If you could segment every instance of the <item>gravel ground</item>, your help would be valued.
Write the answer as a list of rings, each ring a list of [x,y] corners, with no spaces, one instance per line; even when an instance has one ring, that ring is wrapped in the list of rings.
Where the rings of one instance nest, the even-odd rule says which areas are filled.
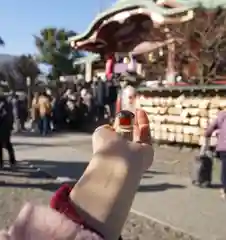
[[[17,173],[16,172],[4,171],[0,171],[0,205],[1,213],[0,224],[0,228],[10,227],[9,226],[13,221],[17,215],[21,207],[28,201],[34,202],[40,204],[46,204],[52,193],[51,191],[56,187],[56,183],[51,179],[46,178],[46,174],[29,169],[24,168],[21,172]]]
[[[167,146],[161,146],[155,145],[155,159],[153,167],[157,170],[169,173],[183,176],[187,177],[190,175],[191,169],[191,164],[192,162],[198,154],[198,150],[184,147],[183,148]]]
[[[151,168],[161,172],[166,172],[170,174],[174,174],[182,176],[189,176],[191,171],[191,164],[192,162],[198,154],[198,149],[194,149],[185,147],[182,148],[169,146],[165,145],[160,145],[160,146],[156,144],[154,147],[155,153],[154,162]],[[91,141],[87,141],[81,142],[71,142],[67,145],[74,146],[81,152],[92,152]]]
[[[1,211],[0,228],[8,227],[13,221],[18,213],[22,205],[27,201],[29,201],[41,204],[48,204],[50,198],[53,192],[59,187],[59,183],[54,180],[47,177],[46,174],[29,169],[26,165],[18,172],[0,171],[0,207]],[[122,234],[124,239],[131,240],[197,240],[192,237],[156,222],[134,213],[130,213]],[[155,145],[155,160],[152,168],[156,171],[185,176],[190,176],[191,162],[198,153],[198,151],[187,148],[182,148],[166,146],[161,146]],[[91,151],[91,141],[86,140],[84,141],[71,141],[64,144],[72,146],[86,153]]]
[[[0,172],[0,206],[1,212],[0,225],[0,229],[9,227],[17,215],[22,205],[27,201],[28,201],[40,204],[48,204],[48,203],[53,191],[54,191],[59,187],[59,183],[52,179],[48,178],[46,174],[41,172],[37,172],[24,166],[19,169],[19,172],[12,172],[5,170]],[[130,214],[124,228],[123,233],[123,239],[130,240],[191,240],[195,240],[195,239],[182,233],[176,231],[146,218],[138,215],[134,213],[130,213]]]
[[[185,177],[189,177],[191,176],[192,164],[195,158],[195,157],[199,155],[199,149],[197,149],[186,147],[182,147],[182,148],[164,145],[159,145],[155,144],[154,147],[155,153],[153,165],[152,165],[151,169],[153,169],[160,172],[165,172],[169,174],[173,174]],[[68,143],[72,146],[76,146],[76,147],[80,152],[84,151],[84,153],[86,152],[90,152],[92,151],[91,142],[86,140],[85,142]],[[214,178],[219,178],[219,161],[215,161],[214,164],[213,174]]]
[[[155,154],[155,159],[154,163],[152,167],[159,171],[166,172],[171,174],[175,174],[188,177],[190,174],[191,167],[191,163],[198,154],[198,149],[194,149],[186,147],[181,148],[177,146],[161,145],[154,144]],[[91,139],[87,138],[89,139],[85,139],[81,140],[81,139],[73,141],[73,140],[63,142],[65,143],[60,143],[59,146],[63,146],[64,145],[68,146],[72,146],[79,150],[79,152],[84,152],[84,154],[92,152]],[[30,146],[25,144],[25,146],[24,147],[22,143],[22,146],[18,146],[21,148],[30,148]],[[46,146],[43,145],[42,147],[49,147],[47,143]]]
[[[125,225],[122,236],[124,240],[199,240],[182,232],[178,231],[175,230],[169,227],[156,222],[134,213],[130,213],[130,214]]]

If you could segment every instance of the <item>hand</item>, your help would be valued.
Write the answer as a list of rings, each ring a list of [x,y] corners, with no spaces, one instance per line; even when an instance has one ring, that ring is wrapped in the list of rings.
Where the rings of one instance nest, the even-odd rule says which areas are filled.
[[[153,161],[154,153],[152,145],[148,144],[150,143],[149,132],[147,136],[144,133],[144,126],[134,125],[134,142],[127,141],[116,133],[113,128],[105,125],[100,127],[94,132],[93,137],[93,154],[101,155],[103,152],[106,160],[107,157],[111,158],[114,157],[120,157],[126,159],[131,162],[137,162],[137,164],[142,165],[143,171],[147,170],[151,165]]]
[[[53,239],[64,240],[74,240],[78,239],[97,240],[103,240],[94,233],[84,229],[80,226],[74,223],[63,215],[47,207],[41,206],[36,206],[28,203],[23,207],[13,225],[10,229],[9,232],[3,231],[0,234],[0,240],[49,240]]]
[[[149,126],[149,122],[146,113],[142,110],[136,110],[136,119],[134,127],[133,138],[133,143],[127,141],[114,132],[114,129],[117,129],[117,121],[114,122],[113,127],[106,125],[97,128],[93,135],[93,154],[98,153],[104,150],[105,154],[109,154],[109,157],[115,155],[120,156],[133,161],[133,159],[138,160],[143,162],[144,170],[145,170],[152,165],[154,154],[153,148],[151,144],[152,142]]]
[[[70,220],[65,216],[47,207],[28,204],[26,204],[19,214],[13,225],[8,232],[4,232],[0,233],[0,240],[47,240],[51,239],[68,240],[84,239],[91,240],[102,240],[99,236],[84,229]],[[135,142],[131,142],[127,141],[121,137],[111,128],[104,126],[101,127],[96,130],[93,135],[93,144],[94,166],[95,164],[95,155],[98,155],[99,161],[107,161],[114,156],[118,159],[124,159],[130,164],[134,166],[134,171],[130,172],[132,178],[139,177],[139,167],[143,172],[150,166],[153,160],[153,149],[149,142],[148,132],[144,131],[145,126],[138,118],[138,122],[134,128],[134,136]],[[108,239],[107,234],[114,235],[120,235],[121,230],[129,211],[133,198],[133,189],[130,193],[128,191],[131,185],[136,188],[134,181],[130,179],[130,183],[124,192],[110,199],[115,208],[107,209],[110,201],[104,197],[109,197],[109,194],[104,195],[102,199],[96,199],[93,195],[91,203],[89,195],[82,199],[82,203],[87,203],[87,214],[95,215],[95,211],[109,213],[107,221],[103,221],[101,227],[93,225],[93,228],[102,233]],[[79,202],[79,195],[81,192],[79,189],[75,194],[75,202]],[[86,186],[81,188],[82,191],[89,185],[89,178],[86,182]],[[101,207],[101,211],[98,210],[99,204]],[[94,203],[98,203],[97,207],[93,205]],[[86,213],[83,219],[86,220]],[[125,197],[121,198],[124,193]],[[97,188],[94,189],[98,192]]]
[[[123,226],[128,216],[135,195],[144,171],[150,167],[153,161],[153,148],[150,142],[150,133],[147,129],[147,125],[139,118],[134,127],[134,141],[132,142],[125,139],[116,133],[113,127],[107,125],[97,128],[93,135],[93,156],[83,175],[73,188],[70,194],[70,198],[79,211],[79,215],[94,229],[107,239],[111,240],[119,237]]]

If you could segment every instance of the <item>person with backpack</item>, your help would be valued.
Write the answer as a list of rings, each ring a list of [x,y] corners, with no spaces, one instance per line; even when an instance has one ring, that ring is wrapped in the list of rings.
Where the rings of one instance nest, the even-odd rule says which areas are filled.
[[[4,167],[3,166],[3,148],[4,148],[8,151],[10,167],[13,168],[16,166],[16,162],[14,149],[11,140],[11,133],[13,129],[14,116],[13,115],[13,107],[12,105],[7,99],[4,95],[0,95],[0,168]]]
[[[221,161],[221,181],[222,187],[220,190],[220,194],[221,198],[226,199],[226,111],[220,111],[217,116],[215,120],[211,123],[209,125],[205,133],[205,139],[206,139],[203,147],[202,148],[202,152],[204,152],[208,149],[209,145],[210,138],[214,131],[218,130],[218,135],[216,147],[216,150],[219,155],[219,157]]]

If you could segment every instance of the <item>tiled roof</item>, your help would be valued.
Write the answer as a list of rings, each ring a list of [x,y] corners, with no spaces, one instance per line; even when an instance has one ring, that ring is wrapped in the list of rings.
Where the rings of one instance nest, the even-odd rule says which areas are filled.
[[[183,12],[200,7],[208,9],[214,9],[220,7],[225,8],[226,6],[226,0],[175,0],[176,2],[181,3],[182,7],[170,8],[172,9],[162,7],[157,5],[154,0],[121,0],[117,2],[113,5],[113,6],[100,14],[94,19],[88,28],[85,32],[79,35],[69,38],[69,41],[77,41],[81,39],[85,38],[91,34],[93,29],[99,26],[104,20],[113,15],[120,12],[125,11],[132,8],[143,8],[149,10],[153,13],[157,13],[162,15],[164,16],[168,16]]]

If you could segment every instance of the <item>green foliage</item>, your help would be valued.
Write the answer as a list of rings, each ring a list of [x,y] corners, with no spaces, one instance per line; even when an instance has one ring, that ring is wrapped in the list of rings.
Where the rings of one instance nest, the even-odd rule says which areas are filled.
[[[32,57],[31,55],[22,55],[18,57],[16,57],[11,61],[3,63],[1,66],[0,71],[0,79],[5,82],[6,82],[10,90],[17,90],[15,89],[25,90],[27,86],[26,79],[28,77],[30,77],[31,83],[32,86],[35,82],[37,77],[40,73],[39,67]]]
[[[36,62],[31,55],[21,55],[16,61],[16,69],[21,76],[25,79],[28,77],[30,77],[31,81],[34,82],[34,81],[40,73],[40,70]]]
[[[39,36],[34,36],[35,40],[35,44],[38,50],[39,54],[38,58],[39,58],[40,63],[51,65],[52,69],[50,73],[50,78],[54,79],[58,79],[61,75],[70,75],[77,74],[80,69],[73,67],[73,63],[75,58],[82,57],[82,54],[79,52],[74,52],[70,46],[67,42],[69,36],[76,35],[76,32],[66,30],[64,29],[60,29],[48,27],[41,30]]]

